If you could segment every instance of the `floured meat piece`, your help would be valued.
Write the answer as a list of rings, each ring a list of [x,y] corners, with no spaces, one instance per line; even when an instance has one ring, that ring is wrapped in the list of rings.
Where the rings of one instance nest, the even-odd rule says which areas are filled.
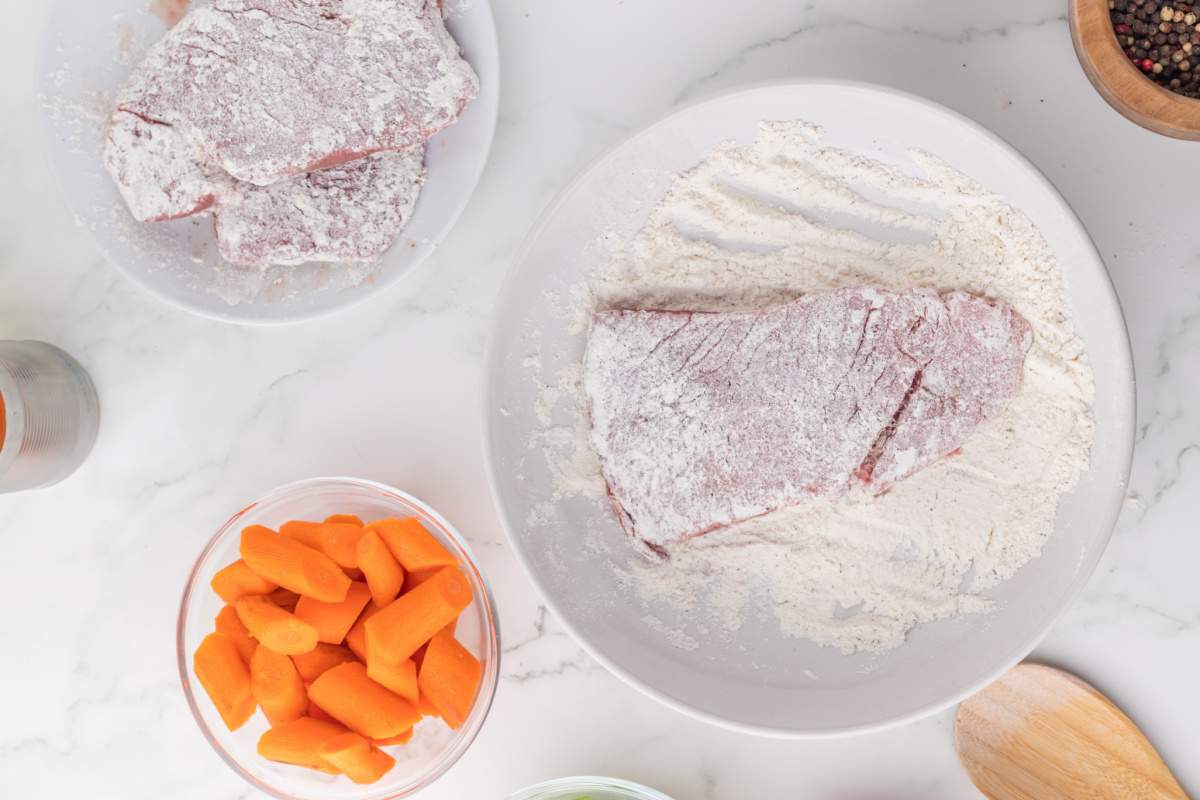
[[[424,177],[423,147],[404,152],[379,154],[264,187],[239,182],[235,196],[215,210],[215,226],[220,254],[229,262],[243,266],[294,265],[314,261],[374,261],[392,245],[413,211]]]
[[[105,143],[103,159],[130,211],[141,222],[155,222],[184,217],[208,209],[232,189],[234,181],[222,171],[204,164],[202,154],[192,146],[171,126],[150,122],[128,112],[117,111],[112,117]]]
[[[591,412],[591,435],[617,516],[637,543],[663,556],[671,543],[821,495],[837,496],[859,483],[881,491],[960,447],[982,421],[1000,412],[1021,385],[1025,355],[1033,340],[1029,324],[1011,309],[965,293],[900,292],[855,288],[810,294],[785,305],[755,313],[608,311],[595,314],[585,359],[584,386]]]
[[[479,88],[477,78],[447,31],[436,0],[214,0],[210,5],[195,9],[158,41],[134,72],[118,97],[118,108],[173,127],[215,164],[237,179],[261,185],[342,163],[382,150],[405,150],[419,145],[454,121]]]

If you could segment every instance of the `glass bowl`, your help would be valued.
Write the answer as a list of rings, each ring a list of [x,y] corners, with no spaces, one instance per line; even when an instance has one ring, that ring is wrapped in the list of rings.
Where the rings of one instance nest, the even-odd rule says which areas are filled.
[[[574,777],[549,781],[523,790],[509,797],[508,800],[580,800],[585,797],[589,800],[672,800],[668,796],[642,785],[616,779],[600,777]]]
[[[413,795],[441,776],[459,759],[475,739],[490,709],[498,680],[500,651],[498,632],[491,593],[463,538],[434,510],[404,492],[382,484],[351,478],[317,478],[294,483],[277,489],[233,515],[214,535],[195,562],[184,591],[177,629],[177,658],[184,693],[193,715],[206,739],[229,766],[262,792],[286,800],[395,800]],[[396,760],[396,766],[375,785],[355,785],[347,779],[266,760],[256,754],[257,739],[269,727],[261,710],[236,732],[229,732],[192,671],[192,655],[204,636],[214,630],[214,618],[224,605],[208,584],[216,571],[239,558],[240,533],[244,527],[258,523],[274,529],[290,519],[322,520],[333,514],[355,514],[367,521],[389,517],[415,517],[456,556],[472,590],[473,600],[460,618],[456,638],[481,661],[484,675],[469,718],[456,732],[436,718],[419,722],[413,740],[407,745],[385,748]]]

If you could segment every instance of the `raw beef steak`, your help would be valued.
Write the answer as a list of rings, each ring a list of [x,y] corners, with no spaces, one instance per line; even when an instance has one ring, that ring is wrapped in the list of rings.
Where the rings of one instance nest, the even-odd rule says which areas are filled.
[[[960,447],[982,421],[998,413],[1021,385],[1025,355],[1033,340],[1029,324],[1012,309],[968,294],[852,288],[811,294],[787,304],[753,314],[623,310],[596,313],[585,357],[584,385],[591,413],[591,435],[617,516],[635,542],[662,556],[673,542],[801,502],[814,495],[840,496],[856,483],[881,491]]]
[[[143,222],[156,222],[188,216],[208,209],[232,190],[235,181],[220,169],[203,164],[203,155],[188,143],[173,127],[148,121],[128,112],[118,111],[112,117],[105,144],[104,163],[134,217]]]
[[[420,147],[403,152],[378,154],[264,187],[238,182],[233,198],[217,207],[214,214],[219,251],[225,260],[241,266],[296,265],[312,261],[369,262],[378,259],[394,242],[411,215],[424,178],[424,148]]]
[[[478,90],[477,78],[446,29],[436,0],[213,0],[210,5],[195,9],[158,42],[134,71],[118,98],[117,108],[151,122],[172,127],[208,161],[238,179],[262,186],[382,151],[416,147],[453,122]]]

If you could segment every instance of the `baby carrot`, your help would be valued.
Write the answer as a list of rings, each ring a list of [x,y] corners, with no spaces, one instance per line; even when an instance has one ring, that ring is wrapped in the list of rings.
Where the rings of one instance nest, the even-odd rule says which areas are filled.
[[[262,645],[258,645],[250,664],[251,691],[254,698],[273,726],[293,721],[305,715],[308,705],[308,701],[305,686],[296,668],[289,657],[275,652]]]
[[[317,551],[322,549],[320,532],[324,523],[297,520],[293,520],[284,523],[279,529],[279,535],[296,541]]]
[[[414,704],[419,700],[417,665],[412,659],[406,659],[398,664],[392,664],[376,656],[372,659],[369,643],[368,650],[367,673],[370,678],[396,694]]]
[[[412,572],[406,572],[404,585],[402,589],[402,593],[406,593],[414,589],[434,576],[441,567]]]
[[[344,643],[360,661],[367,662],[367,653],[365,627],[366,621],[383,609],[372,601],[367,606],[345,637]]]
[[[315,648],[307,653],[290,656],[303,682],[310,683],[327,670],[342,663],[355,660],[354,653],[342,646],[319,642]]]
[[[445,722],[452,728],[458,728],[465,722],[473,705],[482,674],[481,663],[451,635],[443,630],[430,641],[418,678],[420,696],[427,697]]]
[[[369,530],[375,530],[387,545],[398,562],[408,571],[418,571],[456,565],[458,560],[415,518],[396,519],[392,518],[374,522],[365,527]]]
[[[364,524],[362,519],[356,515],[350,514],[336,514],[328,517],[323,521],[327,523],[338,523],[353,524],[363,528]]]
[[[268,595],[272,602],[284,609],[288,611],[293,611],[299,599],[300,595],[290,590],[283,588],[278,588]]]
[[[357,784],[369,784],[378,781],[395,765],[395,759],[380,750],[370,741],[355,733],[350,732],[333,738],[325,742],[319,749],[319,755]]]
[[[385,738],[397,735],[410,728],[420,719],[420,715],[410,703],[369,678],[362,663],[352,662],[333,667],[317,678],[308,688],[309,699],[329,714],[355,732],[370,738]]]
[[[366,583],[353,582],[350,587],[343,601],[336,603],[327,603],[307,597],[301,597],[295,608],[295,617],[311,625],[316,630],[319,641],[331,644],[340,644],[370,599],[371,595]]]
[[[384,659],[393,663],[398,663],[412,656],[415,651],[462,612],[472,601],[470,586],[458,567],[445,567],[435,576],[412,591],[401,596],[367,621],[365,627],[371,646]]]
[[[351,523],[323,523],[320,533],[322,549],[335,563],[344,568],[355,568],[359,567],[356,547],[359,540],[364,535],[364,527]]]
[[[326,602],[342,602],[352,582],[328,556],[289,538],[281,536],[262,526],[250,526],[243,531],[241,539],[241,555],[252,570],[281,586],[299,594]]]
[[[313,626],[271,603],[269,599],[259,596],[251,596],[238,601],[235,607],[239,617],[250,633],[259,643],[276,652],[285,655],[301,654],[312,650],[318,642],[318,632]]]
[[[243,725],[255,712],[256,704],[251,692],[249,671],[232,640],[220,633],[212,633],[205,637],[195,652],[193,659],[193,670],[229,730],[234,731]]]
[[[276,584],[260,576],[249,567],[244,560],[239,559],[218,571],[211,580],[210,586],[225,602],[231,604],[245,596],[269,594],[276,588]]]
[[[404,571],[384,542],[374,530],[367,530],[357,542],[357,559],[371,592],[372,598],[377,605],[384,606],[394,600],[404,585],[405,575]]]
[[[225,605],[217,615],[215,621],[215,630],[229,638],[233,642],[244,662],[249,665],[251,658],[259,643],[250,635],[247,629],[238,616],[235,608],[231,605]]]
[[[257,746],[258,755],[273,761],[306,767],[333,774],[338,774],[338,770],[318,755],[320,748],[328,741],[346,732],[345,728],[338,723],[306,717],[301,717],[296,720],[273,727],[262,735]]]
[[[409,743],[413,739],[414,729],[410,728],[409,730],[396,736],[382,739],[374,739],[373,742],[377,747],[400,745]]]

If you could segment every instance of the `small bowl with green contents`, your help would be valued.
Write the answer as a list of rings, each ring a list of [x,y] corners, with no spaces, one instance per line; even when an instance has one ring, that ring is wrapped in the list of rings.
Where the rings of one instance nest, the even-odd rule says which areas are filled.
[[[574,777],[554,780],[525,789],[509,797],[508,800],[673,800],[666,795],[641,785],[617,779],[598,777]]]

